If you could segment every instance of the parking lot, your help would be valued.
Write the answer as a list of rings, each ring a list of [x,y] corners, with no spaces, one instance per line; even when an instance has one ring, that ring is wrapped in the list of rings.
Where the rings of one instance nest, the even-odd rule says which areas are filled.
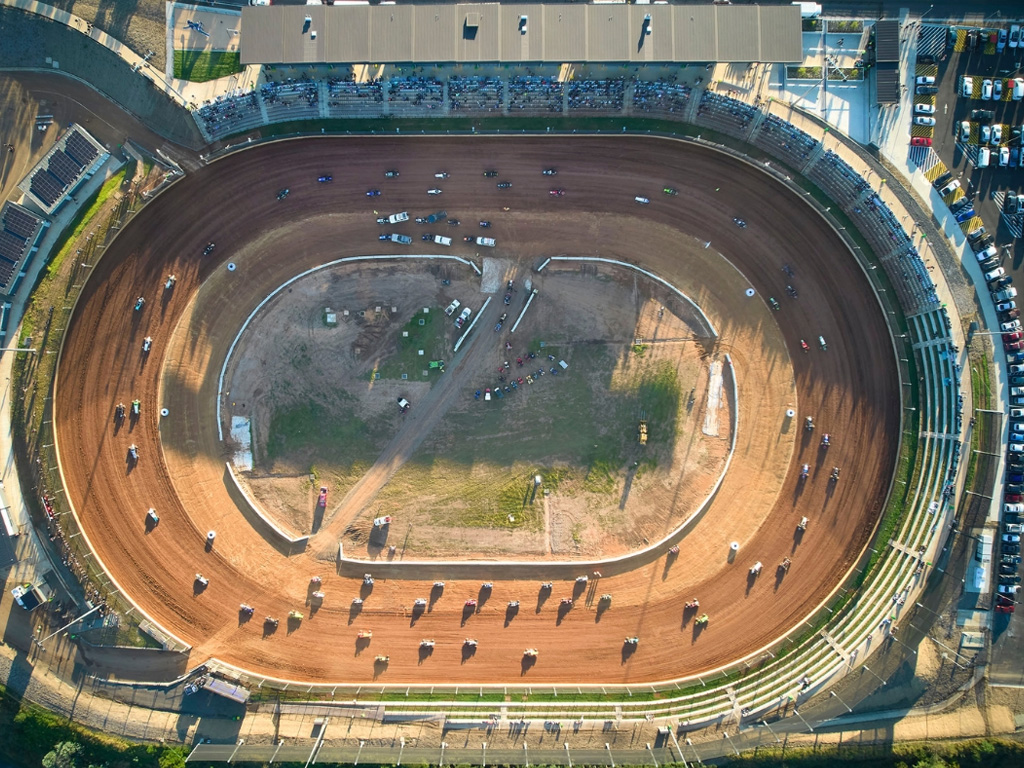
[[[935,103],[935,127],[914,125],[913,136],[927,136],[931,130],[932,150],[960,182],[987,231],[994,235],[1001,254],[1008,255],[1003,266],[1008,270],[1020,270],[1024,256],[1020,243],[1020,228],[1000,215],[1004,194],[1024,191],[1024,167],[1012,151],[1021,149],[1020,139],[1014,137],[1014,128],[1024,123],[1024,100],[1013,101],[1013,79],[1024,75],[1021,69],[1024,48],[1007,46],[997,52],[998,45],[983,38],[997,32],[998,28],[986,29],[979,34],[967,28],[957,28],[954,33],[935,27],[923,28],[917,45],[919,59],[933,56],[936,64],[918,63],[917,75],[937,75],[937,93],[915,95],[915,103]],[[988,126],[988,147],[991,154],[989,168],[977,168],[979,144],[984,126]],[[1000,99],[982,99],[985,79],[993,82],[993,97],[997,80],[1003,81]],[[1004,146],[1010,162],[1016,161],[1016,167],[999,167],[998,158]],[[961,225],[965,232],[980,226],[980,221],[965,220]],[[969,137],[962,141],[961,125],[965,120],[969,123]],[[970,97],[963,97],[964,77],[969,78]],[[1000,126],[1001,138],[993,141],[994,126]],[[977,115],[978,110],[992,113],[991,117]],[[921,147],[910,151],[925,153],[928,149]],[[949,197],[947,202],[952,202],[961,196],[957,194]]]

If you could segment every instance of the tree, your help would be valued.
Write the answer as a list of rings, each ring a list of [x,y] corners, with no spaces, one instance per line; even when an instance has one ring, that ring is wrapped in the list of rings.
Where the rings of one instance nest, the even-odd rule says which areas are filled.
[[[53,749],[42,758],[42,765],[46,768],[77,768],[77,760],[81,753],[82,747],[78,743],[72,742],[60,742],[55,745]]]

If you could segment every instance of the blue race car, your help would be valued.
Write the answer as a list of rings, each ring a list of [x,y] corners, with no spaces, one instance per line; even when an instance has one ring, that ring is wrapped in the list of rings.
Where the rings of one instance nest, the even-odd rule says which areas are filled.
[[[317,180],[320,183],[328,183],[333,181],[333,176],[329,175],[320,175]]]
[[[366,196],[371,197],[381,196],[381,191],[378,189],[371,189],[367,191]]]

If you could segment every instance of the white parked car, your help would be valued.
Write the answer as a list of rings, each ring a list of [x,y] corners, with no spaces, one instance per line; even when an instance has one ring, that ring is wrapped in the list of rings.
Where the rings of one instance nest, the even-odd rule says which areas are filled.
[[[992,80],[987,78],[982,81],[982,87],[981,96],[982,100],[991,100],[993,92],[993,84]]]
[[[1004,167],[1009,166],[1009,160],[1010,152],[1009,147],[1003,146],[999,148],[999,166]]]
[[[462,312],[455,322],[456,327],[461,328],[464,324],[466,320],[470,317],[472,309],[465,307]]]
[[[965,120],[959,123],[959,140],[962,142],[968,142],[970,138],[971,128],[970,122]]]
[[[1021,329],[1021,323],[1019,319],[1015,319],[1004,323],[1000,323],[1000,327],[1003,332],[1013,332]],[[1014,394],[1024,395],[1024,391]]]
[[[935,117],[925,116],[915,116],[913,122],[918,125],[925,126],[935,126],[936,122]]]
[[[989,272],[985,273],[985,278],[986,282],[990,282],[1006,275],[1005,269],[1001,267],[997,267],[997,268]]]
[[[916,79],[916,85],[935,85],[936,79],[934,76],[918,76]]]
[[[1006,503],[1002,506],[1004,507],[1004,512],[1015,513],[1024,513],[1024,503]]]
[[[935,106],[931,104],[915,104],[914,109],[915,113],[922,114],[926,114],[931,115],[935,113]]]
[[[980,143],[984,144],[989,143],[991,136],[991,126],[987,125],[981,125],[980,128]]]
[[[952,193],[952,192],[961,187],[960,180],[954,179],[947,184],[940,190],[940,194],[942,197],[946,197]]]
[[[962,81],[961,91],[961,95],[967,98],[971,98],[973,94],[973,78],[969,77],[964,77]]]
[[[1009,366],[1010,373],[1019,374],[1024,373],[1024,364],[1014,364]],[[1019,415],[1024,418],[1024,410],[1021,411]]]
[[[1015,24],[1010,26],[1009,39],[1009,45],[1012,49],[1018,47],[1021,37],[1021,29],[1020,25]]]
[[[1005,48],[1007,44],[1008,36],[1008,31],[1004,28],[998,29],[998,34],[996,52],[1001,53]]]
[[[461,302],[455,298],[451,303],[444,311],[446,315],[450,317],[461,305]]]
[[[991,144],[995,146],[1000,145],[1002,138],[1002,124],[996,124],[992,126],[991,135]]]
[[[993,100],[1001,100],[1003,92],[1003,79],[996,79],[993,83]]]

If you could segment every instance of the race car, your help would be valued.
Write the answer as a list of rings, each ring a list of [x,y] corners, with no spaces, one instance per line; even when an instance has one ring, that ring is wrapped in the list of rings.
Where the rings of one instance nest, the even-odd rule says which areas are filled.
[[[482,228],[490,228],[491,226],[491,222],[489,221],[480,221],[478,225]]]
[[[208,255],[214,250],[215,246],[215,242],[209,242],[206,246],[203,252],[203,255]]]
[[[483,173],[484,177],[492,178],[498,176],[498,170],[485,170]]]
[[[678,191],[674,188],[668,187],[663,188],[663,193],[667,195],[674,196],[678,195]]]
[[[388,178],[395,178],[399,177],[399,171],[395,169],[385,171],[384,175]]]
[[[511,182],[500,182],[497,184],[497,188],[502,189],[504,189],[511,188],[512,184]]]
[[[552,176],[557,175],[557,170],[553,168],[549,168],[542,171],[542,174],[546,176]]]
[[[277,199],[282,200],[290,194],[290,189],[286,188],[279,191],[277,195]]]
[[[564,196],[566,190],[562,189],[552,189],[548,191],[550,196],[557,197]]]
[[[371,197],[381,196],[381,191],[378,189],[371,189],[366,192],[366,196]]]
[[[333,181],[333,175],[320,175],[317,180],[320,183],[328,183]]]
[[[430,195],[438,195],[442,194],[442,190],[439,188],[433,188],[427,190],[427,194]]]

